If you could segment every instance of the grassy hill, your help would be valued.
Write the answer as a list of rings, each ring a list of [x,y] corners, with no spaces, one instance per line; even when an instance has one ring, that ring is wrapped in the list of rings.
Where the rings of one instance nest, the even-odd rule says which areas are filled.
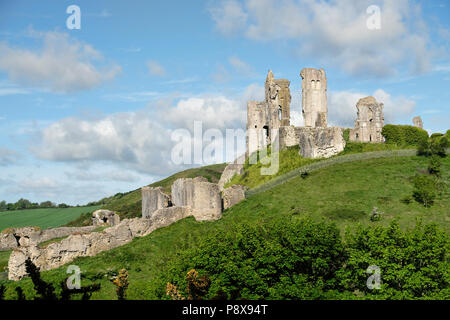
[[[11,227],[12,228],[30,226],[37,226],[43,229],[57,227],[64,225],[80,216],[80,214],[87,213],[91,213],[101,206],[91,206],[89,207],[54,208],[38,209],[16,210],[12,211],[0,212],[0,230]]]
[[[338,164],[314,171],[305,177],[299,176],[269,190],[256,194],[224,212],[223,218],[215,222],[197,222],[191,217],[180,221],[168,227],[160,229],[145,237],[136,239],[126,245],[93,257],[80,258],[71,263],[80,266],[83,274],[83,286],[93,282],[101,283],[102,289],[93,295],[93,299],[115,299],[115,289],[109,278],[123,268],[128,269],[130,285],[127,293],[128,299],[151,299],[157,297],[158,292],[164,291],[164,285],[159,282],[159,275],[166,272],[168,262],[177,258],[177,253],[186,249],[196,247],[197,243],[218,229],[230,229],[241,223],[262,224],[281,216],[309,217],[319,221],[333,221],[341,230],[354,229],[359,225],[386,225],[394,219],[398,220],[402,229],[411,228],[417,219],[422,219],[424,223],[436,222],[450,235],[450,217],[448,211],[450,204],[450,194],[447,186],[440,197],[431,208],[426,208],[414,201],[409,203],[402,201],[405,197],[411,195],[412,187],[411,177],[427,165],[427,158],[412,156],[364,160]],[[31,282],[29,278],[16,283],[8,282],[7,297],[15,298],[14,286],[20,285],[29,299],[32,295]],[[42,273],[44,279],[57,284],[66,277],[66,268],[63,267]],[[450,156],[442,161],[442,180],[450,182]],[[368,216],[375,205],[383,214],[381,221],[371,222]]]

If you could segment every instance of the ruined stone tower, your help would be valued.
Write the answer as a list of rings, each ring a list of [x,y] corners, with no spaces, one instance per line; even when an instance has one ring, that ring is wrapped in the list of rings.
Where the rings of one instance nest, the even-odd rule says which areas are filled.
[[[260,149],[271,143],[271,135],[273,130],[281,127],[290,125],[290,106],[291,98],[289,86],[291,81],[284,79],[275,79],[271,70],[269,70],[265,84],[265,100],[261,102],[253,101],[249,101],[247,105],[247,150],[248,154]]]
[[[357,108],[357,118],[355,122],[355,128],[350,130],[350,140],[358,142],[375,142],[380,143],[384,141],[384,139],[381,133],[384,125],[383,107],[383,103],[378,103],[374,97],[369,96],[359,100],[356,106]]]
[[[420,116],[417,116],[413,118],[413,125],[416,127],[423,129],[423,122]]]
[[[318,127],[327,128],[327,81],[324,69],[304,68],[300,73],[302,80],[302,111],[304,119],[304,126],[313,128]]]

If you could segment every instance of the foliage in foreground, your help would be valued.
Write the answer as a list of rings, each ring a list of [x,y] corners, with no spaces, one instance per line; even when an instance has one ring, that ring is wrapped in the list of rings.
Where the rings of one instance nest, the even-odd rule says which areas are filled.
[[[346,233],[346,242],[342,241],[339,231],[334,224],[303,219],[297,220],[280,219],[266,224],[252,225],[244,224],[229,230],[221,230],[202,241],[198,247],[181,253],[170,265],[168,275],[161,280],[161,286],[168,282],[182,292],[186,290],[185,273],[194,268],[199,274],[209,277],[211,283],[205,296],[206,299],[218,298],[227,299],[347,299],[352,298],[375,299],[405,299],[426,298],[445,299],[449,297],[449,282],[450,278],[448,256],[449,243],[447,235],[435,225],[423,225],[419,222],[414,229],[402,232],[396,222],[387,227],[360,227],[355,233]],[[381,271],[381,288],[372,290],[367,288],[368,266],[378,266]],[[160,298],[167,298],[162,291]]]

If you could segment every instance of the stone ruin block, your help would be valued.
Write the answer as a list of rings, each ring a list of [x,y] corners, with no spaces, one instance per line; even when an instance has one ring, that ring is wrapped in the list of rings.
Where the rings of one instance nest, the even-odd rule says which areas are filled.
[[[331,127],[327,128],[301,128],[299,135],[299,146],[300,150],[299,153],[302,157],[309,158],[327,158],[337,154],[344,150],[345,145],[345,141],[343,137],[343,129],[338,127]]]
[[[223,190],[223,203],[224,209],[230,208],[241,201],[245,199],[245,195],[246,187],[245,187],[241,185],[233,185]]]
[[[244,165],[239,163],[229,163],[225,168],[218,183],[219,190],[222,191],[224,190],[224,185],[228,183],[234,176],[235,175],[239,175],[243,174],[244,170]]]
[[[305,127],[323,127],[323,128],[327,127],[327,81],[326,74],[324,69],[305,68],[301,70],[300,75],[302,79],[302,111],[304,119],[304,123]]]
[[[423,129],[423,122],[420,116],[417,116],[413,118],[413,125],[416,127]]]
[[[99,209],[99,210],[94,211],[92,215],[92,220],[93,226],[106,226],[104,225],[114,226],[120,223],[120,217],[112,211],[103,209]]]
[[[384,142],[384,138],[382,135],[382,129],[384,125],[383,103],[378,103],[374,97],[369,96],[359,100],[356,106],[357,110],[357,117],[354,129],[350,129],[349,138],[350,141],[361,142],[380,143]]]
[[[151,218],[152,214],[158,209],[165,208],[171,206],[171,201],[170,196],[164,193],[162,187],[144,187],[141,189],[142,193],[142,218]]]
[[[220,191],[217,184],[208,182],[207,178],[199,177],[194,178],[182,178],[178,179],[173,183],[171,191],[173,205],[179,207],[190,207],[192,210],[192,214],[197,221],[212,220],[218,220],[222,215],[222,203]]]

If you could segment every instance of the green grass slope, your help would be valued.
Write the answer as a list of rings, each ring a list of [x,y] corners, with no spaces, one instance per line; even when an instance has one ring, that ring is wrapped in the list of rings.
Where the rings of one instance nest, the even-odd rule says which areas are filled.
[[[211,182],[218,182],[226,164],[218,164],[202,167],[189,169],[175,174],[167,178],[149,185],[152,187],[162,187],[165,193],[170,194],[172,184],[176,179],[183,178],[192,178],[200,176],[207,178]],[[132,191],[125,194],[119,198],[114,200],[103,206],[103,208],[117,212],[122,218],[140,217],[142,213],[141,190],[137,188],[137,190]]]
[[[214,222],[196,222],[191,216],[165,228],[160,229],[145,237],[134,239],[131,243],[93,257],[80,258],[71,263],[80,266],[83,275],[82,284],[86,285],[93,282],[101,283],[102,289],[93,295],[93,299],[116,299],[114,286],[108,279],[123,267],[129,271],[130,285],[126,295],[130,299],[151,299],[157,297],[156,293],[164,291],[164,284],[159,282],[159,274],[167,272],[167,263],[173,259],[177,259],[177,252],[193,247],[216,229],[229,229],[242,222],[263,224],[273,219],[284,215],[307,216],[316,220],[334,221],[340,228],[342,232],[347,228],[353,229],[360,225],[386,225],[394,219],[398,219],[401,227],[405,229],[414,225],[417,218],[422,219],[424,223],[434,222],[440,225],[446,232],[450,234],[450,218],[448,210],[450,206],[449,186],[431,208],[426,208],[415,202],[408,204],[401,202],[402,198],[411,194],[412,186],[410,179],[421,168],[426,167],[428,159],[415,156],[408,157],[381,158],[338,164],[312,172],[305,178],[299,176],[269,190],[257,194],[245,200],[224,212],[222,219]],[[6,296],[15,300],[14,286],[20,285],[29,299],[33,293],[30,279],[25,279],[16,283],[8,282]],[[65,266],[57,269],[41,273],[44,279],[57,284],[67,276]],[[442,164],[442,176],[444,181],[450,181],[450,157],[446,157]],[[375,205],[384,214],[381,221],[370,222],[369,215]]]
[[[52,228],[62,226],[78,217],[84,213],[90,213],[99,208],[101,206],[92,206],[88,207],[57,208],[39,209],[35,209],[19,210],[0,212],[0,231],[10,227],[12,228],[30,226],[37,226],[43,228],[41,229]]]

